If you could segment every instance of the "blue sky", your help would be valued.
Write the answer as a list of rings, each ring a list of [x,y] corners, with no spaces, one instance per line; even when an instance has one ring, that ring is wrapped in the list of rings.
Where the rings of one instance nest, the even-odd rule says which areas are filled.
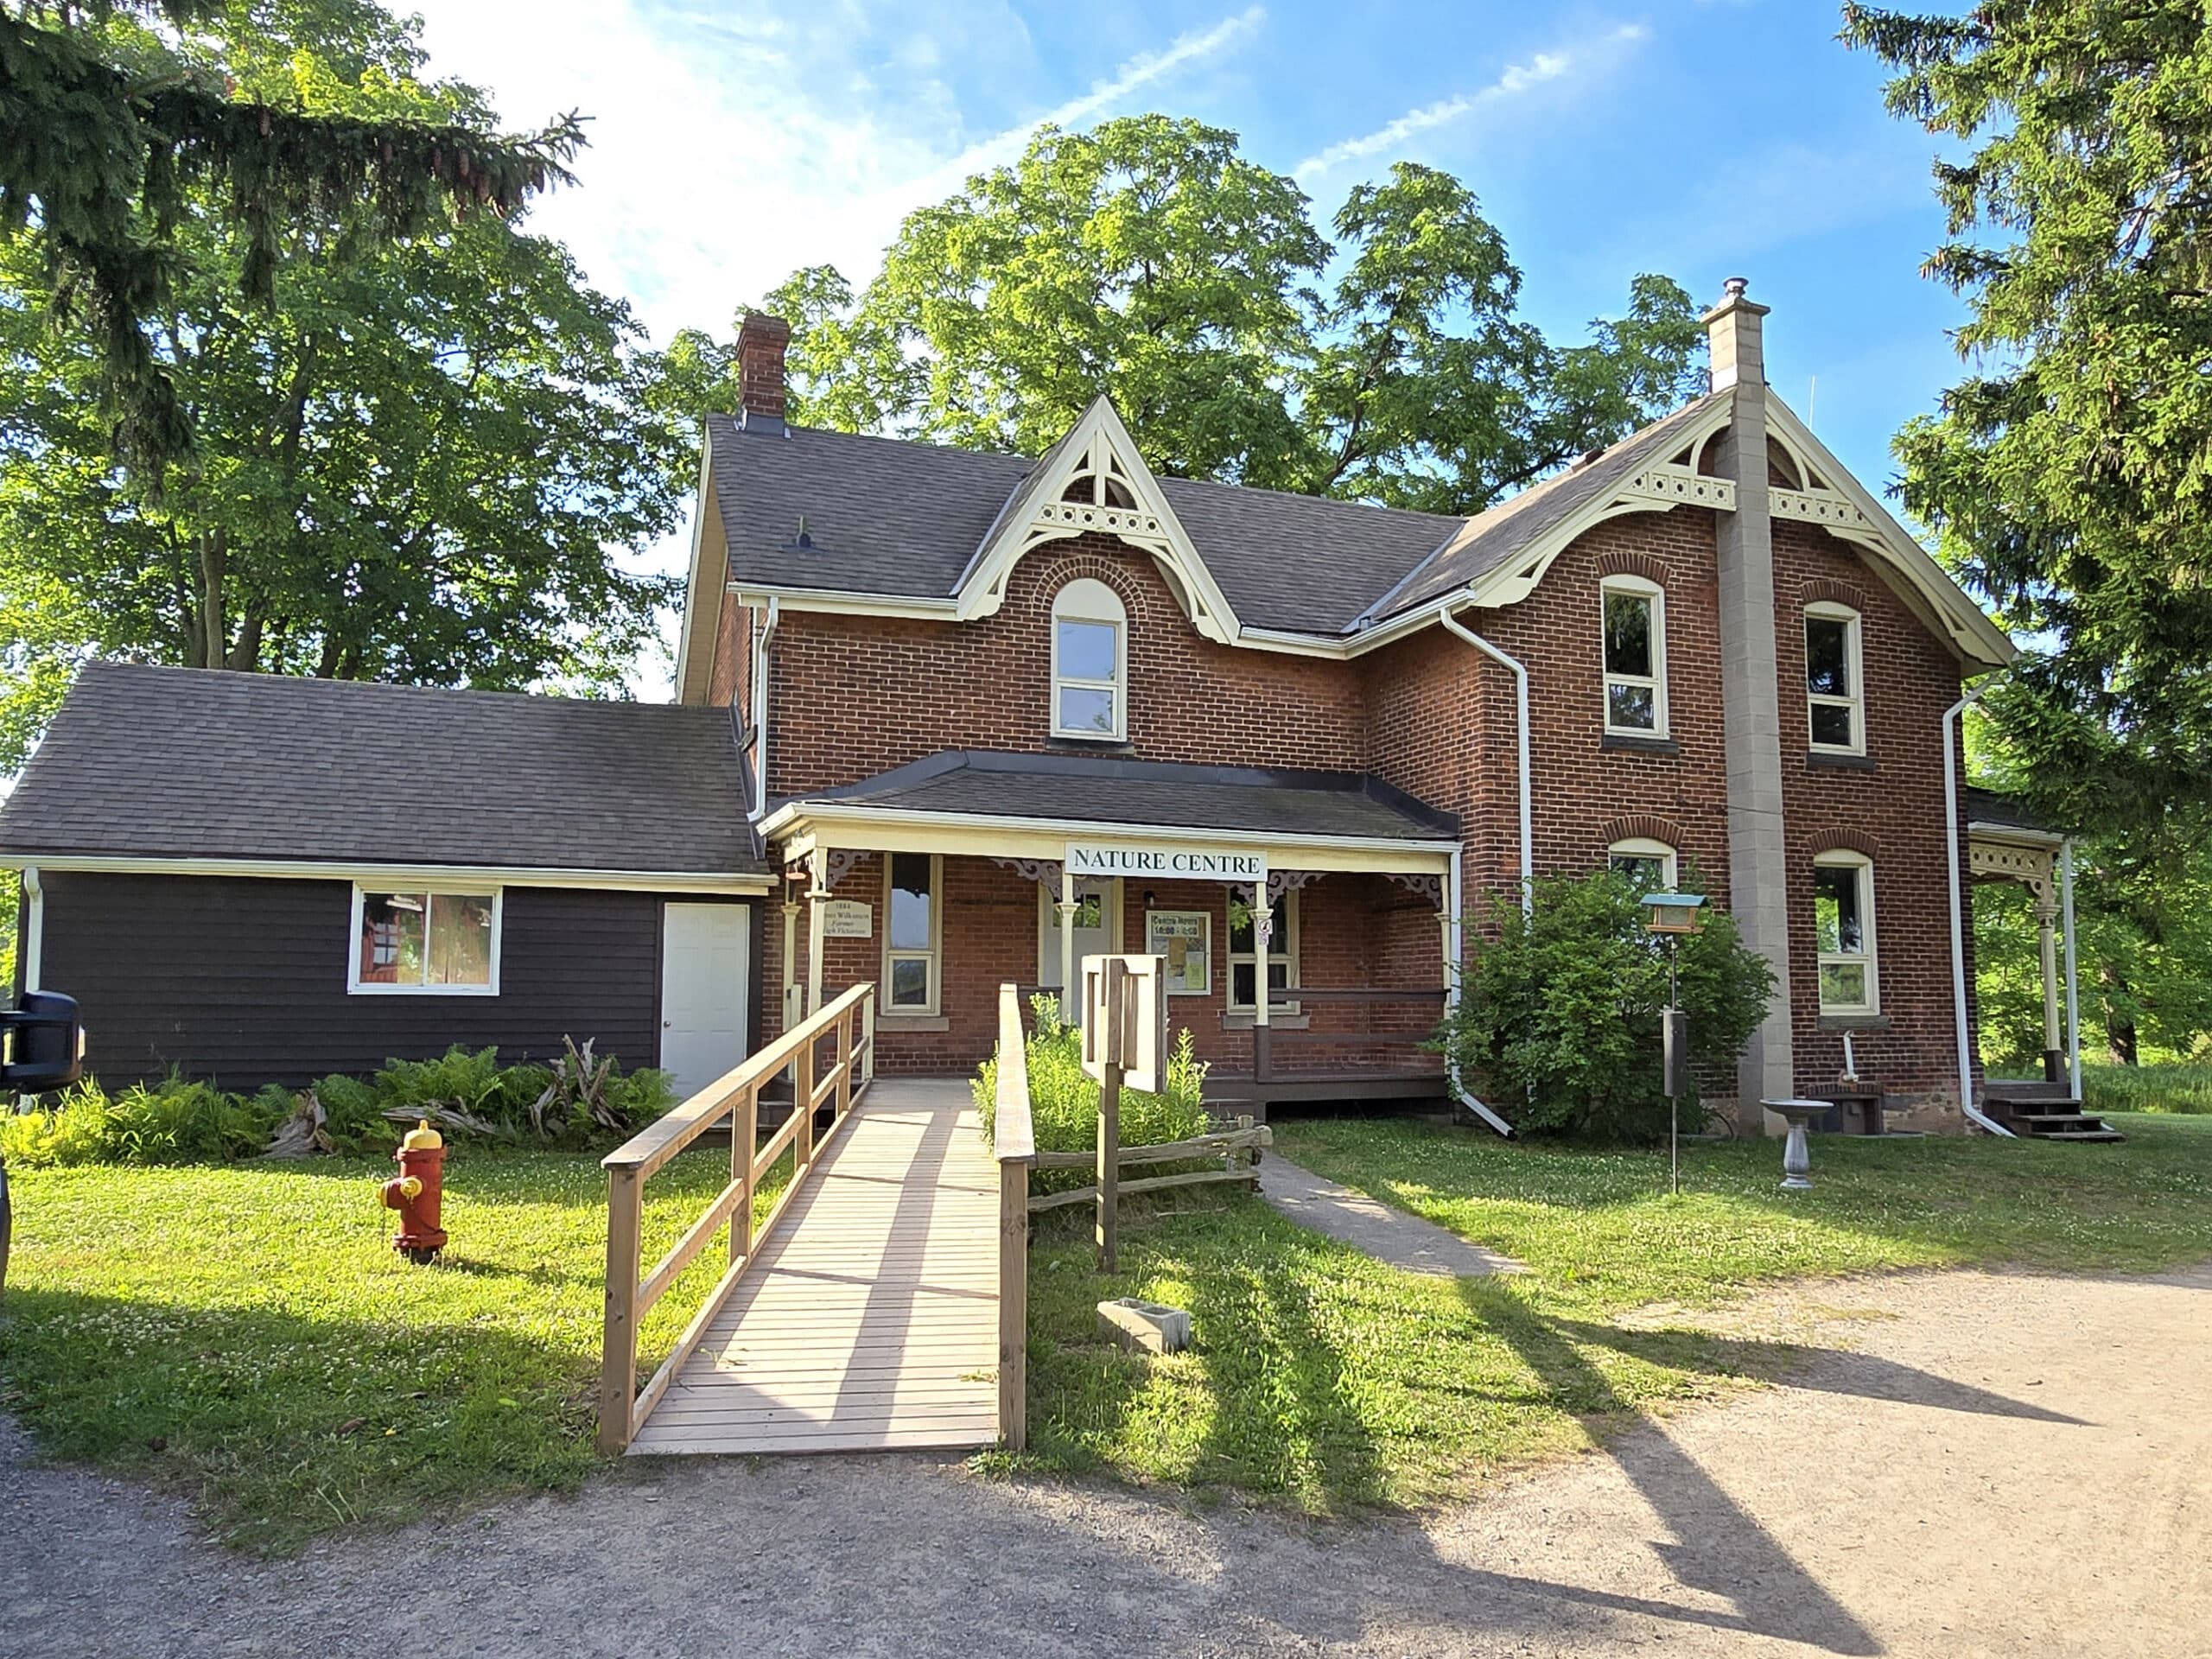
[[[1827,0],[1634,0],[1589,4],[1265,0],[1265,3],[1020,5],[982,0],[774,0],[738,6],[644,0],[537,0],[526,10],[473,0],[418,0],[433,71],[482,85],[517,126],[574,107],[593,118],[579,188],[556,193],[534,215],[536,226],[568,242],[596,285],[629,297],[657,339],[688,324],[728,333],[734,308],[800,264],[828,261],[863,279],[905,212],[950,193],[969,172],[1013,158],[1035,126],[1158,110],[1236,128],[1253,159],[1297,176],[1325,221],[1351,187],[1407,158],[1450,169],[1474,188],[1524,272],[1524,308],[1547,332],[1578,337],[1591,317],[1618,309],[1634,272],[1663,270],[1705,301],[1736,274],[1769,306],[1770,380],[1862,479],[1879,489],[1891,479],[1890,435],[1958,375],[1948,334],[1963,318],[1957,302],[1918,270],[1945,229],[1928,177],[1934,141],[1884,111],[1879,66],[1834,41],[1838,8]]]

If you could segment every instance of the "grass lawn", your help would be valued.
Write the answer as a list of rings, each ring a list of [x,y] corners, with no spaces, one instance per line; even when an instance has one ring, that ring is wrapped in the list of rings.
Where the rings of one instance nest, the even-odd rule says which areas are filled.
[[[2062,1269],[2146,1268],[2212,1255],[2212,1117],[2131,1116],[2125,1146],[1819,1139],[1813,1193],[1782,1195],[1776,1142],[1690,1148],[1682,1201],[1663,1198],[1664,1155],[1503,1143],[1485,1134],[1391,1120],[1281,1124],[1278,1145],[1305,1163],[1529,1263],[1526,1277],[1449,1282],[1400,1273],[1282,1219],[1256,1199],[1181,1195],[1125,1208],[1119,1274],[1092,1273],[1087,1218],[1068,1211],[1039,1217],[1032,1261],[1031,1447],[1021,1465],[1249,1493],[1321,1514],[1449,1498],[1498,1470],[1583,1446],[1611,1427],[1780,1369],[1791,1350],[1621,1317],[1644,1303],[1707,1304],[1766,1280],[1912,1266],[2006,1262]],[[591,1444],[604,1237],[603,1182],[591,1157],[461,1149],[450,1166],[448,1261],[426,1269],[397,1260],[373,1191],[386,1162],[16,1171],[16,1250],[0,1317],[0,1400],[50,1451],[185,1491],[222,1537],[279,1552],[321,1530],[388,1523],[514,1491],[573,1488],[597,1463]],[[1146,1361],[1097,1340],[1094,1302],[1137,1294],[1190,1308],[1198,1339],[1192,1354]],[[724,1179],[724,1154],[683,1156],[648,1187],[646,1255],[658,1255]],[[647,1321],[644,1364],[655,1363],[714,1279],[711,1250]]]
[[[321,1530],[407,1521],[442,1505],[529,1489],[572,1489],[596,1464],[592,1440],[604,1277],[605,1182],[594,1155],[461,1147],[449,1156],[444,1218],[453,1241],[439,1265],[413,1268],[389,1248],[395,1219],[376,1202],[390,1160],[357,1158],[214,1167],[10,1169],[16,1219],[8,1287],[0,1307],[0,1400],[51,1455],[89,1460],[194,1497],[217,1535],[242,1546],[282,1553]],[[687,1152],[646,1186],[645,1260],[656,1259],[728,1179],[727,1150]],[[721,1253],[709,1249],[655,1309],[642,1332],[643,1368],[657,1363],[721,1271]]]
[[[2123,1147],[2074,1147],[1961,1140],[1816,1139],[1813,1192],[1779,1192],[1779,1142],[1694,1147],[1686,1153],[1683,1199],[1664,1197],[1665,1154],[1505,1143],[1485,1133],[1394,1120],[1323,1120],[1277,1125],[1278,1147],[1310,1166],[1530,1264],[1527,1276],[1448,1283],[1397,1272],[1284,1221],[1256,1200],[1124,1217],[1120,1274],[1103,1281],[1091,1272],[1087,1222],[1041,1217],[1032,1265],[1031,1465],[1272,1494],[1316,1513],[1448,1498],[1497,1470],[1576,1446],[1638,1416],[1780,1369],[1794,1357],[1787,1346],[1621,1322],[1626,1310],[1655,1301],[1700,1305],[1774,1279],[1921,1266],[2008,1262],[2057,1269],[2148,1268],[2212,1256],[2212,1120],[2136,1116]],[[1092,1304],[1125,1294],[1190,1307],[1197,1341],[1192,1354],[1147,1362],[1096,1339]]]

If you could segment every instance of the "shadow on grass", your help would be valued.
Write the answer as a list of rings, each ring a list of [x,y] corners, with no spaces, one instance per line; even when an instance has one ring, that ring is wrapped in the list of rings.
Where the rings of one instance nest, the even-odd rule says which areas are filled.
[[[99,1465],[189,1497],[219,1539],[232,1544],[282,1554],[334,1527],[394,1525],[419,1518],[430,1505],[467,1504],[512,1492],[574,1489],[594,1465],[588,1359],[569,1349],[515,1334],[480,1318],[429,1319],[395,1306],[389,1320],[313,1319],[266,1306],[182,1307],[148,1294],[127,1298],[11,1286],[0,1309],[0,1351],[7,1384],[0,1405],[22,1422],[45,1455]]]

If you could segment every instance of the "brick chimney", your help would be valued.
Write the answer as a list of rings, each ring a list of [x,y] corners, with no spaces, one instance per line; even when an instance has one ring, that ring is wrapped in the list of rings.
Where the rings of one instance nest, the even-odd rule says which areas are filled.
[[[737,342],[741,423],[747,426],[763,425],[772,430],[780,429],[786,411],[785,355],[791,334],[790,324],[780,318],[757,312],[747,314],[741,321]]]
[[[1745,278],[1727,279],[1721,301],[1701,319],[1708,332],[1713,391],[1731,399],[1730,423],[1715,453],[1716,471],[1736,483],[1736,510],[1718,514],[1716,529],[1731,905],[1745,944],[1765,957],[1777,974],[1777,995],[1739,1062],[1737,1122],[1746,1130],[1777,1133],[1783,1120],[1760,1109],[1759,1100],[1795,1095],[1789,936],[1789,869],[1783,806],[1776,590],[1768,480],[1767,391],[1764,366],[1763,321],[1770,308],[1748,300]]]

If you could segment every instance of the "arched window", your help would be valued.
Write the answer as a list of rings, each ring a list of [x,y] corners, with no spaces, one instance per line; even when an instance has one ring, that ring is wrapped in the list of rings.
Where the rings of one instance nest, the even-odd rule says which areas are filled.
[[[1106,741],[1124,739],[1127,730],[1127,619],[1124,607],[1112,589],[1096,579],[1082,578],[1068,583],[1057,595],[1052,607],[1052,732],[1055,736]]]
[[[1662,739],[1668,732],[1663,591],[1654,582],[1637,576],[1617,575],[1605,578],[1601,586],[1601,641],[1604,682],[1604,728],[1608,733]]]
[[[1859,613],[1844,605],[1821,601],[1807,606],[1804,621],[1810,747],[1816,751],[1856,754],[1865,753],[1861,623]]]
[[[1822,1014],[1871,1014],[1878,1011],[1872,861],[1859,853],[1838,849],[1815,855],[1813,872],[1814,930],[1818,966],[1819,1009]]]
[[[1678,866],[1675,849],[1662,842],[1637,836],[1613,842],[1608,850],[1608,868],[1628,882],[1640,894],[1656,892],[1676,892]]]

